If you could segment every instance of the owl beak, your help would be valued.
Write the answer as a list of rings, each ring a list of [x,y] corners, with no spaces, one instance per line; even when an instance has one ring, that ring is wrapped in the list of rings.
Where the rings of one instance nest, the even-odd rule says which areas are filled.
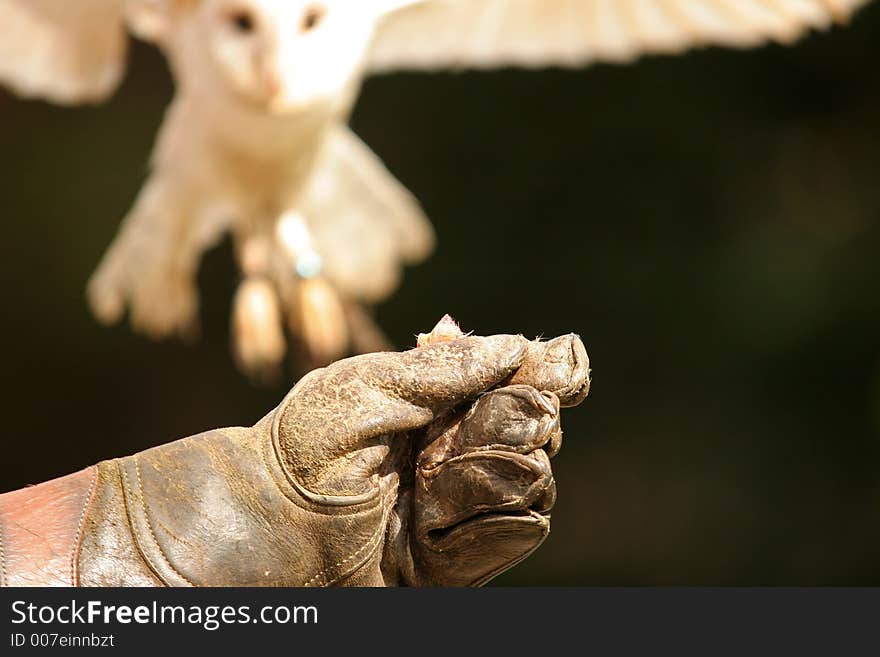
[[[263,85],[267,98],[274,104],[279,98],[283,85],[281,77],[274,67],[267,67],[263,72]]]
[[[283,114],[291,111],[296,104],[293,99],[291,92],[291,80],[284,77],[277,66],[263,70],[262,83],[263,91],[269,111],[279,114]]]

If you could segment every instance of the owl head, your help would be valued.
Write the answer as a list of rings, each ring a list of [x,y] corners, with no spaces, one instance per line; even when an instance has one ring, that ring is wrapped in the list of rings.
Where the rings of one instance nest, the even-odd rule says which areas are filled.
[[[379,17],[403,3],[385,0],[128,0],[126,18],[132,33],[161,46],[169,58],[179,85],[204,91],[219,98],[229,95],[258,109],[277,114],[298,113],[318,103],[334,102],[357,74]]]

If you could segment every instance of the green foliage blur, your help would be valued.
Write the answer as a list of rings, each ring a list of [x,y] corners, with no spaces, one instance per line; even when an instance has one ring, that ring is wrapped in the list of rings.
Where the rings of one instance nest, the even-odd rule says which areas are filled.
[[[391,76],[368,81],[352,125],[421,200],[436,225],[440,246],[428,263],[409,270],[397,295],[378,308],[378,318],[398,345],[407,346],[447,311],[479,335],[506,332],[553,336],[573,331],[584,337],[594,368],[594,388],[585,405],[567,413],[564,448],[555,463],[560,493],[551,536],[536,555],[495,581],[500,584],[730,584],[745,585],[880,584],[880,74],[880,6],[869,6],[850,27],[811,37],[791,50],[773,46],[749,53],[712,49],[682,57],[649,58],[633,66],[598,66],[584,70]],[[67,109],[0,96],[0,208],[3,230],[2,346],[5,378],[0,491],[21,487],[216,426],[252,424],[279,402],[296,372],[276,388],[256,388],[236,371],[228,348],[230,300],[237,281],[229,242],[208,254],[199,279],[203,295],[201,342],[151,343],[123,326],[105,329],[91,318],[84,300],[84,286],[144,179],[150,147],[173,89],[162,57],[142,44],[132,52],[130,73],[118,96],[100,107]]]

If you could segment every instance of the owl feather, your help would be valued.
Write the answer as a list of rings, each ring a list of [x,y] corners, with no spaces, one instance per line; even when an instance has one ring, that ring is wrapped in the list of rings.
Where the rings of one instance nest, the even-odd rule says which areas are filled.
[[[499,67],[580,67],[596,62],[628,62],[644,54],[672,54],[713,45],[744,48],[771,42],[790,44],[806,33],[847,21],[867,0],[75,0],[0,0],[0,82],[21,96],[68,104],[95,102],[110,96],[122,77],[128,32],[157,45],[168,58],[177,92],[162,125],[151,163],[151,174],[89,284],[88,297],[97,318],[108,323],[119,321],[127,311],[134,328],[156,338],[191,334],[197,329],[198,303],[196,276],[202,253],[229,231],[233,235],[243,280],[233,302],[234,351],[242,369],[257,376],[276,370],[284,355],[283,324],[287,326],[309,365],[334,360],[351,348],[379,348],[386,343],[366,308],[390,295],[398,286],[403,265],[418,263],[432,251],[433,232],[417,201],[392,175],[377,156],[346,127],[364,76],[397,70],[483,69]]]

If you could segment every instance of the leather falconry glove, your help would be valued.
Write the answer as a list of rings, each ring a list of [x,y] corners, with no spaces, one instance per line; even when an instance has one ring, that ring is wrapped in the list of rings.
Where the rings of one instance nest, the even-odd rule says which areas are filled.
[[[589,365],[582,342],[574,334],[546,342],[529,342],[521,336],[498,335],[490,337],[461,337],[399,353],[377,353],[346,359],[304,376],[276,409],[252,427],[214,430],[96,466],[47,483],[0,495],[0,583],[7,585],[158,586],[287,586],[480,585],[530,555],[547,536],[555,486],[549,460],[561,447],[560,406],[578,405],[589,391]]]

